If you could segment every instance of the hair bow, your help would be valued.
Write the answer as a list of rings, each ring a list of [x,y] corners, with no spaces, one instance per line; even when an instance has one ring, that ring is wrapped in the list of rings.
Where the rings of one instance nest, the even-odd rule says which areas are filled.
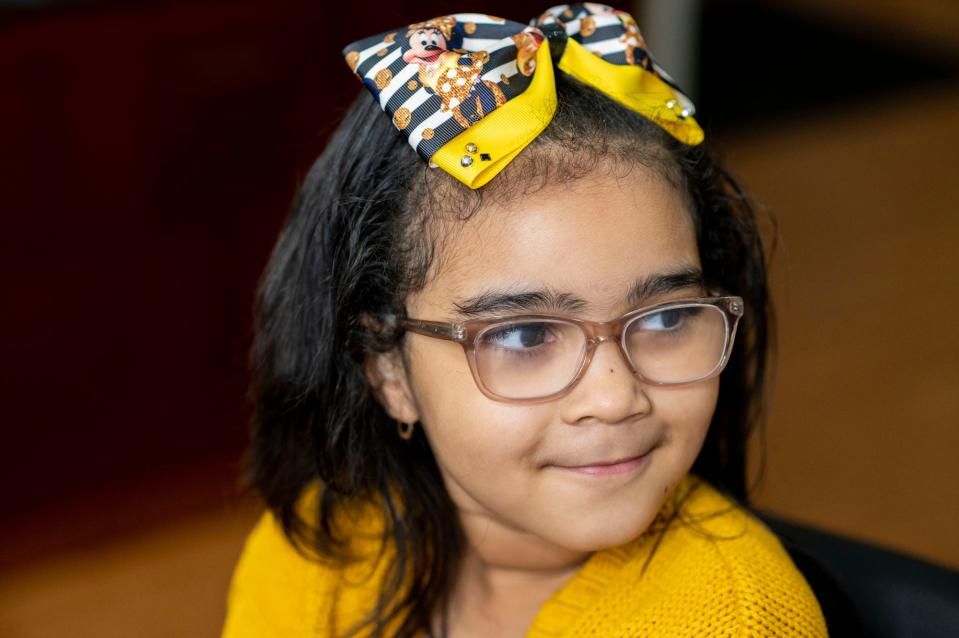
[[[693,117],[694,105],[663,69],[654,62],[631,15],[603,4],[584,3],[554,6],[527,25],[484,14],[460,13],[438,17],[354,42],[343,50],[347,62],[418,154],[432,166],[438,166],[468,186],[477,189],[494,177],[547,126],[556,110],[554,66],[647,117],[683,143],[694,145],[703,141],[703,132]]]

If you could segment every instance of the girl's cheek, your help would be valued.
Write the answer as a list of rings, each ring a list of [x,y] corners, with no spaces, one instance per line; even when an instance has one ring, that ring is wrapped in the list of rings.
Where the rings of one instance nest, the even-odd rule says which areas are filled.
[[[653,398],[654,405],[659,407],[659,414],[669,425],[667,432],[669,436],[688,445],[700,445],[709,427],[718,397],[719,384],[718,379],[711,379],[682,389],[660,388]]]
[[[441,408],[430,412],[426,430],[433,435],[432,439],[437,452],[454,454],[472,463],[517,462],[535,455],[539,443],[548,425],[548,418],[524,408],[495,403],[483,397],[472,403],[466,402],[454,409]]]
[[[458,400],[451,401],[446,398],[433,404],[424,413],[424,427],[439,465],[454,474],[462,481],[472,483],[478,476],[485,482],[495,482],[498,477],[514,476],[534,466],[540,447],[540,443],[551,420],[542,405],[535,409],[490,401],[477,390],[461,394]]]
[[[486,456],[532,446],[552,417],[555,407],[550,404],[523,406],[493,401],[484,395],[476,385],[464,354],[459,346],[437,349],[434,345],[447,346],[452,344],[437,342],[422,344],[410,352],[411,384],[423,424],[438,448],[447,442],[460,452],[480,454]]]

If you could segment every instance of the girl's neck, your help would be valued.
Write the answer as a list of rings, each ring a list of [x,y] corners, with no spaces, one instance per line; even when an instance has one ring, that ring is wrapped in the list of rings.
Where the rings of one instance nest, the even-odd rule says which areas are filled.
[[[508,579],[515,577],[536,579],[560,573],[573,572],[588,558],[591,552],[573,550],[553,543],[539,536],[517,528],[477,508],[460,506],[459,511],[466,547],[463,566],[475,573],[494,578],[501,574]]]
[[[487,564],[473,552],[464,559],[459,575],[448,604],[446,629],[442,638],[466,638],[496,636],[508,638],[525,636],[543,604],[575,574],[581,564],[571,565],[563,569],[534,570]]]
[[[589,555],[579,555],[574,559],[562,563],[545,561],[539,565],[528,559],[521,563],[517,561],[508,563],[492,561],[471,546],[464,557],[457,580],[457,584],[461,583],[472,588],[474,592],[488,598],[496,597],[502,592],[507,592],[541,584],[565,583],[570,577],[578,571]]]
[[[524,636],[542,605],[567,582],[572,578],[589,556],[587,552],[575,552],[548,544],[539,539],[489,520],[471,521],[464,517],[467,546],[449,602],[448,613],[448,638],[468,638],[472,636]]]

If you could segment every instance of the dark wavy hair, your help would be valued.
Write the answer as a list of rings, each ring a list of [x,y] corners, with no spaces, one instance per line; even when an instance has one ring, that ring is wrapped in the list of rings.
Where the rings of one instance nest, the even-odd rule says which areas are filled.
[[[694,472],[741,502],[746,503],[745,452],[747,436],[761,417],[768,334],[768,302],[764,250],[754,213],[739,187],[702,146],[684,146],[642,116],[558,71],[556,81],[558,108],[549,126],[499,175],[480,190],[470,190],[439,169],[428,169],[365,91],[357,98],[304,182],[263,277],[256,302],[255,339],[251,355],[254,416],[247,475],[294,544],[329,561],[349,561],[348,541],[336,532],[338,513],[364,503],[381,508],[386,522],[383,547],[390,546],[390,564],[376,606],[359,630],[408,637],[428,628],[434,611],[442,610],[457,574],[465,538],[422,427],[408,443],[396,436],[396,425],[377,401],[364,376],[363,363],[369,354],[403,346],[402,332],[371,330],[370,317],[405,316],[404,299],[426,284],[431,268],[442,267],[443,244],[449,229],[490,203],[527,195],[557,180],[572,181],[598,169],[627,174],[637,164],[657,172],[686,195],[694,221],[706,286],[742,296],[747,309],[729,365],[721,377],[718,403]],[[307,514],[297,505],[307,485],[319,484],[318,506]]]

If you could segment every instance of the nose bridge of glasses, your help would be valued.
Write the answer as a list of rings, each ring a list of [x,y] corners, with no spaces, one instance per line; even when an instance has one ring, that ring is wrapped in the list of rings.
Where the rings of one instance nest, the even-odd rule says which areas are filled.
[[[584,330],[586,338],[586,345],[587,357],[591,359],[597,348],[603,343],[608,341],[616,343],[624,360],[628,366],[632,368],[632,364],[627,353],[622,348],[621,341],[624,325],[624,321],[620,319],[606,322],[585,322],[581,325]]]
[[[606,322],[581,322],[581,326],[588,340],[595,346],[604,341],[618,339],[623,329],[624,322],[620,319]]]

